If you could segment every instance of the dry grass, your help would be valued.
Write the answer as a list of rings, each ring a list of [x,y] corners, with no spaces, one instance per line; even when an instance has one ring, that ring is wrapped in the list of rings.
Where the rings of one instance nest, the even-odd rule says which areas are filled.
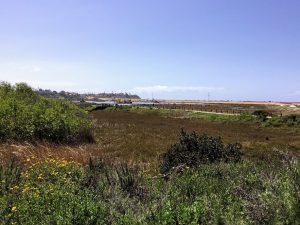
[[[70,161],[74,161],[83,164],[87,163],[90,157],[103,157],[103,151],[96,145],[89,144],[89,145],[72,146],[62,145],[57,145],[46,143],[47,142],[41,143],[34,143],[34,144],[25,142],[27,143],[12,143],[14,144],[6,143],[0,145],[0,162],[3,163],[11,159],[16,159],[22,162],[29,162],[27,161],[33,162],[41,160],[50,158],[57,159],[64,159]]]

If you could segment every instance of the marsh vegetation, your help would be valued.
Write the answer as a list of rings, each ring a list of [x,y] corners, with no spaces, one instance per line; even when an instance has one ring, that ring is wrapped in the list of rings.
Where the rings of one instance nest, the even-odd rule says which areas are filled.
[[[260,115],[226,115],[163,109],[136,108],[110,109],[88,112],[73,103],[58,99],[47,99],[36,94],[31,88],[24,84],[13,86],[3,83],[0,88],[0,133],[1,137],[0,154],[1,158],[0,177],[0,224],[7,224],[300,224],[300,168],[299,164],[300,136],[297,117],[291,117],[278,126],[268,125],[269,118],[260,118]],[[290,126],[288,121],[294,121]]]

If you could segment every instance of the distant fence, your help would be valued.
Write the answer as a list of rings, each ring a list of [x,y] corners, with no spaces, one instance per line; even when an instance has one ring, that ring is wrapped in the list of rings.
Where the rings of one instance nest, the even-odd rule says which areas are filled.
[[[242,108],[240,105],[220,104],[172,104],[150,104],[146,105],[142,105],[142,107],[155,108],[164,109],[168,109],[196,111],[211,112],[215,113],[234,114],[252,113],[258,110],[267,110],[266,108],[262,107],[260,108],[247,105],[246,105]],[[277,114],[274,110],[273,114]]]
[[[98,107],[93,110],[99,110],[104,109],[108,107],[113,106],[121,108],[126,107],[144,107],[148,108],[169,109],[177,110],[194,111],[199,111],[216,113],[233,114],[240,114],[247,113],[251,114],[256,111],[260,110],[264,110],[270,112],[274,115],[280,115],[280,112],[276,111],[273,110],[273,111],[264,106],[250,105],[228,104],[178,104],[172,103],[168,104],[156,103],[144,103],[124,104],[120,104],[112,102],[101,102],[97,103]]]

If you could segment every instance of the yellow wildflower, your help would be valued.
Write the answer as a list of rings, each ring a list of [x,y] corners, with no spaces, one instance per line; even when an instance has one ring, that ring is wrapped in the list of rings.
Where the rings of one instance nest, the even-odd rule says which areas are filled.
[[[29,191],[31,189],[29,187],[25,187],[22,191],[22,193],[25,193]]]
[[[13,206],[11,210],[12,212],[16,212],[17,211],[17,207],[15,206]]]
[[[53,170],[50,174],[54,176],[58,175],[58,172],[54,171]]]
[[[10,190],[14,190],[20,188],[17,186],[13,186],[15,187],[10,188]]]

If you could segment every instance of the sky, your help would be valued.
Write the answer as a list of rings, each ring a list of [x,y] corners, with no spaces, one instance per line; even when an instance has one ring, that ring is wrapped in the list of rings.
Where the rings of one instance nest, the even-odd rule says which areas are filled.
[[[171,99],[205,99],[226,100],[300,101],[300,0],[150,0],[0,0],[0,80],[13,83],[26,82],[35,88],[74,91],[82,93],[115,92],[121,91],[139,95],[144,98]]]

